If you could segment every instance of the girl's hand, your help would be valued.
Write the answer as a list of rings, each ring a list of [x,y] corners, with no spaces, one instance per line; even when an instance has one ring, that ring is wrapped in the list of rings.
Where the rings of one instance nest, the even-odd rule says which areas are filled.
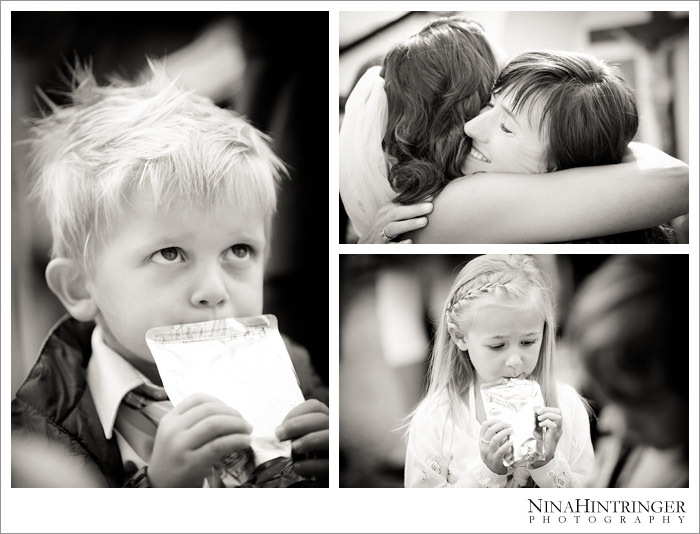
[[[480,456],[485,465],[493,472],[502,476],[507,473],[507,468],[503,465],[504,457],[507,452],[513,445],[510,439],[513,429],[508,423],[495,419],[488,419],[482,423],[480,432],[479,445]]]
[[[366,234],[360,237],[358,244],[412,243],[410,239],[397,242],[393,240],[402,234],[424,227],[428,222],[426,215],[432,211],[433,207],[432,202],[425,202],[417,204],[407,205],[397,204],[390,201],[385,204],[378,210],[371,228]]]
[[[528,467],[531,469],[536,469],[545,465],[551,461],[554,456],[555,451],[562,434],[562,418],[560,409],[551,407],[544,407],[536,410],[538,424],[541,429],[547,429],[544,433],[544,441],[545,459],[540,461],[534,462]]]

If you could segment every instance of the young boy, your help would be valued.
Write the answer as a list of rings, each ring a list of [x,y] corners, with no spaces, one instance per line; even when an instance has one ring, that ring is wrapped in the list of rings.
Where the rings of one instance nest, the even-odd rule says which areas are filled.
[[[201,393],[187,398],[153,425],[145,449],[126,431],[130,406],[163,401],[167,396],[145,339],[146,330],[160,326],[262,314],[263,274],[271,221],[275,210],[277,184],[285,167],[268,146],[266,137],[233,112],[216,107],[210,100],[182,91],[154,65],[151,79],[137,86],[120,81],[101,88],[88,70],[77,68],[70,107],[54,107],[52,114],[36,123],[30,143],[37,191],[46,208],[53,236],[52,258],[46,270],[47,283],[71,315],[52,329],[37,362],[12,402],[12,434],[39,437],[64,446],[96,480],[110,486],[201,487],[212,467],[231,454],[249,448],[251,427],[234,408]],[[322,401],[309,399],[292,410],[277,430],[278,439],[292,439],[296,474],[315,480],[328,480],[328,408]],[[287,343],[305,398],[325,396],[303,348]],[[136,426],[148,427],[149,422],[137,412]]]

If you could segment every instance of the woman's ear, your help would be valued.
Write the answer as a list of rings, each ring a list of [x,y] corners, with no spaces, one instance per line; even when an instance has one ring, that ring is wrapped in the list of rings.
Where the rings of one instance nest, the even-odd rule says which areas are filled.
[[[455,323],[448,322],[447,327],[449,334],[454,342],[460,350],[464,351],[468,350],[467,344],[463,334]]]
[[[46,269],[46,277],[47,283],[52,292],[57,296],[71,316],[80,321],[89,321],[94,320],[98,312],[98,308],[86,286],[84,273],[79,265],[73,260],[66,258],[56,258],[50,261]]]

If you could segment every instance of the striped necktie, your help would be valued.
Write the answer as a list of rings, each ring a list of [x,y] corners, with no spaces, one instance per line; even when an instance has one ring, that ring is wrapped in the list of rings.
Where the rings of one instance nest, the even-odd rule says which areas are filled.
[[[150,384],[144,383],[125,395],[120,406],[115,424],[115,428],[124,438],[136,453],[146,464],[150,463],[157,428],[160,421],[173,407],[164,388]],[[222,459],[220,464],[213,466],[210,473],[206,478],[209,487],[238,487],[250,482],[256,469],[253,449],[248,448],[236,452]]]

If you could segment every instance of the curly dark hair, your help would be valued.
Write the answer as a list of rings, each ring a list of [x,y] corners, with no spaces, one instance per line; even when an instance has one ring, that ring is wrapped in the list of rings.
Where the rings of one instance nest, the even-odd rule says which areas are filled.
[[[492,87],[498,73],[497,63],[480,23],[460,17],[447,17],[435,20],[409,39],[394,46],[384,59],[382,72],[388,101],[388,122],[383,144],[385,152],[394,160],[389,176],[390,183],[398,194],[395,201],[407,204],[420,201],[441,191],[451,180],[462,175],[461,166],[471,147],[471,141],[463,132],[464,123],[476,116],[489,99]]]

